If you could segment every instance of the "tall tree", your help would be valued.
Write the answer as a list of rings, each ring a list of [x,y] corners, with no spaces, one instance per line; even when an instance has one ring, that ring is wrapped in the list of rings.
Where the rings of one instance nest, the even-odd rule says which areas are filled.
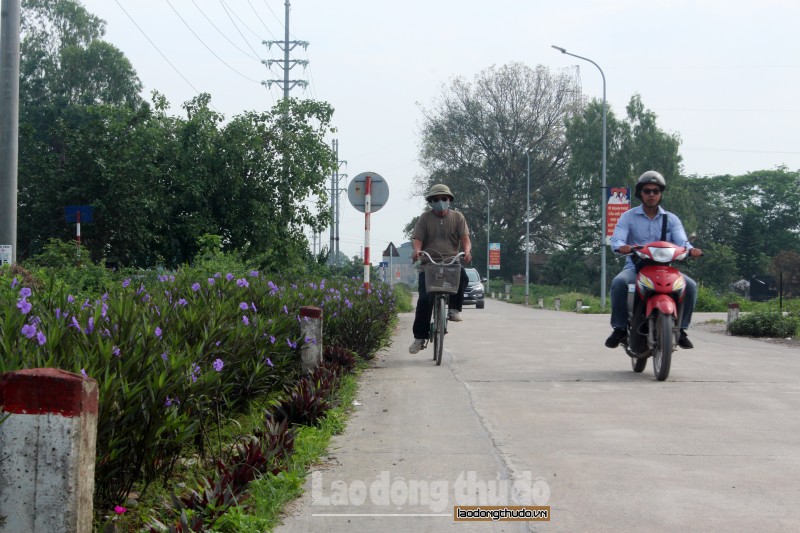
[[[524,271],[526,222],[530,222],[532,250],[547,251],[563,243],[567,237],[564,211],[559,207],[571,188],[565,171],[568,149],[564,137],[565,118],[576,109],[576,81],[566,74],[553,75],[543,65],[532,69],[518,62],[483,70],[471,82],[461,77],[452,80],[432,107],[424,110],[420,157],[427,174],[418,179],[419,191],[424,192],[432,183],[443,182],[451,186],[456,196],[455,205],[465,213],[476,241],[485,242],[486,229],[481,221],[486,219],[487,197],[485,185],[489,188],[492,241],[502,244],[502,273],[507,277]],[[527,155],[530,155],[530,212],[526,213]],[[474,255],[478,265],[485,261],[485,246],[474,246]]]
[[[690,212],[687,206],[685,189],[680,174],[679,136],[665,132],[658,127],[656,114],[646,109],[639,94],[633,96],[626,107],[626,116],[619,120],[610,107],[606,112],[607,187],[618,186],[634,187],[637,177],[647,170],[658,170],[666,177],[669,193],[665,198],[665,208],[684,216],[683,211]],[[568,166],[570,181],[574,184],[568,205],[563,208],[570,213],[572,237],[567,248],[574,260],[587,265],[584,286],[595,289],[599,284],[594,273],[600,271],[600,237],[602,193],[602,103],[594,98],[584,106],[581,111],[568,119],[565,135],[571,154]],[[608,276],[614,275],[609,268]]]

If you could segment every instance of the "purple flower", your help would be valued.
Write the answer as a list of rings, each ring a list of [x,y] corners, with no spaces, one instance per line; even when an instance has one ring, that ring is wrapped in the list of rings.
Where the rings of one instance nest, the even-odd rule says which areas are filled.
[[[123,288],[127,288],[130,284],[131,283],[131,279],[129,277],[122,282],[122,286]]]
[[[18,301],[17,306],[20,310],[22,314],[28,314],[32,308],[32,304],[31,304],[24,298],[23,298]]]
[[[180,298],[177,302],[177,304],[175,305],[185,306],[188,304],[187,300],[183,299],[185,298]]]
[[[166,362],[168,359],[168,357],[167,352],[163,352],[161,355],[162,360]]]
[[[158,281],[164,283],[162,282],[166,282],[168,280],[168,276],[166,275],[162,275],[158,277]]]
[[[194,283],[191,287],[191,289],[195,292],[199,291],[200,287],[200,284],[198,283]]]
[[[83,304],[82,303],[81,309],[92,307],[91,303],[90,305],[90,300],[88,297]]]
[[[259,276],[259,272],[256,270],[254,270],[249,273],[250,277],[257,277]]]
[[[237,280],[237,285],[240,287],[249,287],[249,283],[246,279],[242,278]]]
[[[24,287],[20,290],[19,294],[21,298],[26,298],[30,297],[32,293],[30,288],[26,287]]]
[[[255,302],[251,302],[251,308],[253,312],[257,312],[257,309],[254,303]]]
[[[74,297],[72,295],[68,295],[67,302],[69,303],[73,303],[74,301]]]
[[[113,346],[112,353],[114,356],[119,357],[120,357],[120,348],[116,346]]]
[[[94,327],[94,318],[90,317],[88,320],[86,331],[85,333],[90,335],[93,331]]]
[[[294,349],[295,348],[297,347],[297,343],[292,341],[291,340],[287,338],[287,343],[289,347]]]
[[[17,277],[15,276],[12,281],[11,283],[11,287],[14,288],[19,284]]]
[[[284,305],[283,307],[283,311],[286,315],[287,314],[289,313],[288,309],[286,305]]]
[[[215,282],[214,278],[208,278],[208,281],[209,285],[214,285],[215,283]]]
[[[221,345],[221,341],[216,341],[215,345],[218,346],[220,346]]]
[[[306,337],[305,338],[305,343],[310,344],[316,345],[317,343],[317,342],[316,338]]]
[[[81,371],[82,376],[88,378],[88,375],[84,368],[82,368]]]
[[[247,326],[250,324],[249,320],[247,316],[242,316],[242,321],[245,326]]]
[[[266,364],[270,366],[270,367],[274,367],[274,365],[269,357],[266,360]]]
[[[348,300],[350,299],[345,298],[345,304],[348,309],[352,308],[352,303]]]
[[[220,272],[216,272],[218,273],[215,273],[213,277],[215,278],[219,278],[221,277],[221,273]]]
[[[169,407],[173,405],[174,404],[179,406],[180,402],[179,398],[175,397],[176,398],[171,398],[167,396],[164,403],[165,407]]]
[[[270,338],[270,340],[271,344],[275,344],[276,340],[276,338],[275,337],[271,335]]]
[[[76,317],[74,316],[73,315],[70,326],[73,327],[79,331],[83,331],[82,330],[78,321]]]
[[[101,316],[105,318],[107,316],[108,306],[107,304],[103,303],[101,311]]]
[[[227,273],[226,276],[225,275],[227,281],[231,281],[234,277],[235,276],[231,273]]]
[[[249,308],[248,304],[244,302],[242,302],[239,304],[239,308],[244,311],[247,311]]]
[[[45,344],[47,340],[45,335],[40,331],[38,331],[36,335],[38,344],[40,345],[44,345]]]
[[[224,366],[224,362],[220,359],[218,357],[212,364],[213,367],[215,371],[220,372]]]
[[[29,339],[33,338],[36,334],[37,330],[35,326],[28,324],[24,324],[21,330],[21,333],[27,337]]]
[[[268,287],[269,287],[272,294],[273,294],[278,291],[278,287],[271,281],[268,282]]]
[[[158,338],[160,338],[162,334],[162,331],[160,327],[156,327],[155,330],[155,336]]]

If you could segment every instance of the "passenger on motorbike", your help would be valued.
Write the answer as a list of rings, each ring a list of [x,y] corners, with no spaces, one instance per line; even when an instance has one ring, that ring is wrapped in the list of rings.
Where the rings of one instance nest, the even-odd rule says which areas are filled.
[[[612,334],[605,340],[605,345],[610,348],[615,348],[627,337],[628,313],[627,304],[628,286],[636,281],[636,268],[631,255],[634,246],[661,240],[667,241],[687,249],[691,257],[699,257],[703,255],[702,250],[693,247],[687,236],[681,221],[675,214],[666,211],[659,206],[667,184],[662,174],[652,170],[644,173],[638,178],[635,189],[635,197],[641,200],[640,205],[623,213],[617,223],[611,239],[611,248],[615,253],[628,256],[623,270],[613,279],[610,290],[612,311],[611,318]],[[685,349],[692,349],[693,345],[687,336],[686,331],[690,324],[697,295],[697,286],[695,281],[685,274],[686,291],[678,345]]]

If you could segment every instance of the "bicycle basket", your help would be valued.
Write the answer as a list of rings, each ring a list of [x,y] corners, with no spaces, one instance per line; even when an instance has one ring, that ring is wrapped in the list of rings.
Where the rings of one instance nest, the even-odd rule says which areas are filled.
[[[460,264],[447,265],[428,264],[424,265],[426,290],[428,293],[441,292],[453,294],[457,292],[460,282],[461,267]]]

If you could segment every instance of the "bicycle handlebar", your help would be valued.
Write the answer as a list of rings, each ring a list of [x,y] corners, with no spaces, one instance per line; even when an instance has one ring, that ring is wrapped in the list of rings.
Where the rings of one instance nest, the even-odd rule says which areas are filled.
[[[454,256],[448,261],[443,260],[437,263],[431,256],[427,251],[420,251],[420,255],[424,254],[430,260],[432,264],[446,265],[450,265],[456,263],[458,259],[465,255],[465,252],[460,252]]]

